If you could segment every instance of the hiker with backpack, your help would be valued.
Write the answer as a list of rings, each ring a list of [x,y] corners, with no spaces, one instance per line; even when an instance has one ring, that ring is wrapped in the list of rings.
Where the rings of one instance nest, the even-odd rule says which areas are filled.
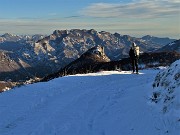
[[[139,74],[138,69],[138,65],[139,51],[139,46],[137,46],[133,41],[132,45],[131,50],[130,48],[129,55],[130,57],[133,70],[133,72],[134,74],[136,69],[136,74]]]

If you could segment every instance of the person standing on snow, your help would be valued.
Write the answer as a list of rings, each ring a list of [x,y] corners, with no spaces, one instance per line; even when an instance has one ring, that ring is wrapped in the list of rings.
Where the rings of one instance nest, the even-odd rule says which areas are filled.
[[[135,71],[136,68],[136,74],[138,74],[138,65],[139,51],[139,46],[137,46],[133,41],[132,45],[131,50],[130,48],[129,55],[130,57],[133,70],[133,74]]]

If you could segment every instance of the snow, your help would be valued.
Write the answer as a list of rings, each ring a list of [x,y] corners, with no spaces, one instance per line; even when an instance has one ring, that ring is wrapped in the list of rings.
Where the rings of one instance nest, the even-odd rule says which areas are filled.
[[[169,127],[169,130],[172,126],[175,130],[178,129],[179,129],[180,132],[180,88],[179,90],[180,86],[180,60],[178,60],[171,65],[171,66],[164,70],[158,73],[156,77],[153,85],[155,88],[153,92],[152,100],[156,103],[156,107],[158,111],[159,110],[160,113],[164,113],[166,117],[166,121],[170,123],[171,123],[171,127]],[[155,95],[157,96],[154,96]],[[172,120],[169,120],[170,119]],[[168,125],[167,126],[168,128]]]
[[[155,77],[159,70],[154,70],[142,70],[139,75],[136,74],[132,74],[128,71],[117,72],[119,71],[104,71],[96,73],[84,74],[85,75],[80,74],[58,78],[50,81],[27,85],[0,94],[0,135],[167,135],[177,135],[180,127],[172,127],[175,125],[171,125],[171,116],[167,116],[165,116],[156,109],[154,104],[150,103],[149,96],[153,91],[152,85]],[[169,122],[165,121],[165,117],[168,117]]]
[[[3,89],[1,90],[3,91],[7,91],[11,89],[12,88],[6,87]]]
[[[174,42],[173,42],[168,45],[171,46],[175,44]]]

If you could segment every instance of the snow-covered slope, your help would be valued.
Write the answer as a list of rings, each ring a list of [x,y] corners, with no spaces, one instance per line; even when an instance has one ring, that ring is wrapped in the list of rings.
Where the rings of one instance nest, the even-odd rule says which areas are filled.
[[[20,87],[0,94],[0,135],[13,135],[11,134],[20,135],[165,135],[168,130],[168,135],[177,135],[179,129],[171,128],[171,118],[168,122],[164,120],[164,115],[158,112],[148,101],[148,93],[152,92],[152,83],[158,71],[159,70],[143,70],[140,75],[133,74],[127,71],[118,72],[116,71],[107,71],[82,75],[68,76],[55,79],[48,82],[43,82]]]
[[[153,86],[154,86],[154,90],[152,96],[152,100],[155,104],[155,105],[160,112],[165,114],[167,120],[173,127],[178,129],[178,127],[180,132],[180,60],[178,60],[172,64],[171,65],[171,66],[163,71],[159,72],[156,77]],[[169,120],[170,119],[172,120]]]

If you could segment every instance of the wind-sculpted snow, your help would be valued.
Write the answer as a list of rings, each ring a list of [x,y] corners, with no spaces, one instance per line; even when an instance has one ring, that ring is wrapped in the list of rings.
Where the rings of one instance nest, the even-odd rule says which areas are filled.
[[[164,116],[155,109],[154,106],[149,105],[148,100],[148,95],[152,90],[152,83],[158,71],[159,70],[143,70],[139,75],[133,74],[129,71],[124,71],[120,72],[116,71],[104,71],[96,73],[84,74],[85,75],[80,74],[58,78],[48,82],[44,82],[23,86],[0,94],[0,135],[10,135],[14,134],[17,135],[163,135],[168,133],[168,135],[178,135],[178,129],[175,130],[171,130],[171,119],[169,119],[169,123],[164,123]]]
[[[166,119],[165,121],[173,125],[174,129],[180,129],[180,60],[178,60],[172,64],[171,65],[170,67],[158,73],[153,84],[154,88],[154,91],[152,95],[152,101],[156,103],[156,106],[160,112],[165,114],[166,115]]]

